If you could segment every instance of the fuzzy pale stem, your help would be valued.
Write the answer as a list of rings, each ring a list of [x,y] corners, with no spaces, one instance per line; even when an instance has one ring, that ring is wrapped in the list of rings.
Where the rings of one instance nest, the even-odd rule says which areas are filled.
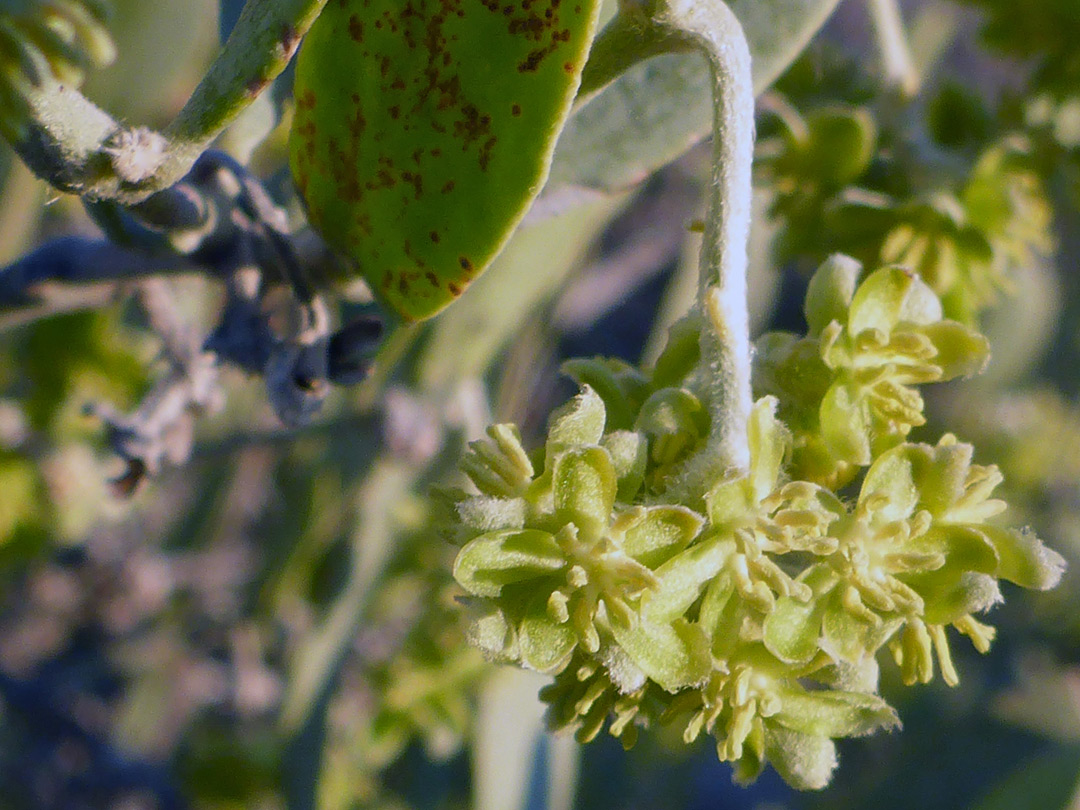
[[[682,47],[702,51],[709,63],[713,84],[713,171],[700,262],[701,274],[697,305],[702,317],[702,377],[712,422],[707,446],[690,461],[680,485],[692,494],[725,473],[749,469],[748,423],[751,409],[751,353],[747,299],[748,246],[752,195],[751,175],[754,131],[754,100],[749,49],[740,23],[727,5],[719,0],[666,0],[653,10],[652,18]]]
[[[752,404],[751,383],[751,354],[747,297],[748,250],[752,197],[751,174],[754,130],[753,113],[754,108],[749,51],[739,23],[727,6],[719,3],[715,16],[724,21],[722,29],[712,29],[708,54],[714,87],[713,176],[700,261],[699,306],[705,319],[701,337],[703,362],[709,362],[708,395],[712,420],[708,452],[712,461],[721,467],[749,469],[749,457],[747,429]]]

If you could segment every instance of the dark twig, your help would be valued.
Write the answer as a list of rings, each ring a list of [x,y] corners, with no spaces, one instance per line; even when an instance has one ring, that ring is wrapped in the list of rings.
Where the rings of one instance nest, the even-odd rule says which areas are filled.
[[[308,278],[322,276],[331,255],[306,234],[292,235],[285,214],[244,166],[218,153],[206,153],[180,185],[153,199],[163,204],[139,218],[111,203],[92,206],[92,212],[114,238],[125,241],[131,248],[74,237],[51,243],[0,272],[0,308],[12,311],[0,324],[23,323],[38,315],[104,304],[130,285],[134,289],[152,327],[162,339],[166,370],[136,410],[125,415],[102,403],[88,409],[104,421],[111,449],[126,463],[125,472],[113,482],[118,494],[131,495],[146,476],[156,474],[166,464],[182,464],[190,455],[196,417],[222,405],[217,383],[219,365],[228,363],[265,377],[268,396],[282,423],[293,428],[305,424],[318,412],[332,384],[352,385],[366,377],[383,329],[379,317],[363,316],[334,333],[328,308]],[[178,317],[165,274],[193,271],[226,281],[227,297],[219,325],[204,339]]]

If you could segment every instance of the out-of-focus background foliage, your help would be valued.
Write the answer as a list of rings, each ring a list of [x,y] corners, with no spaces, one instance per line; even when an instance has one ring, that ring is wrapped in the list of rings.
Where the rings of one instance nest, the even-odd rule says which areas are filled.
[[[758,192],[751,303],[756,327],[799,329],[807,273],[832,251],[914,265],[943,296],[952,316],[981,322],[996,356],[984,377],[934,391],[924,438],[954,431],[1005,470],[1012,524],[1029,524],[1072,563],[1060,588],[1046,595],[1023,594],[991,614],[1000,634],[990,655],[959,654],[960,687],[883,688],[905,722],[903,732],[841,743],[842,763],[834,784],[821,794],[796,795],[769,771],[752,789],[735,788],[710,747],[649,734],[629,753],[606,737],[586,747],[542,736],[536,676],[492,670],[465,642],[449,568],[455,550],[431,528],[431,485],[444,483],[462,445],[492,416],[536,432],[571,388],[556,375],[561,358],[601,354],[639,360],[692,298],[701,187],[708,173],[707,150],[696,148],[634,189],[523,228],[492,272],[442,318],[394,339],[371,381],[336,393],[314,425],[291,433],[276,422],[258,382],[230,375],[225,408],[200,420],[193,459],[160,475],[130,500],[117,499],[107,483],[118,471],[87,404],[133,408],[159,371],[160,342],[131,302],[34,321],[0,313],[0,809],[41,810],[188,808],[680,808],[922,808],[928,810],[1073,807],[1080,784],[1080,260],[1080,7],[1076,0],[922,0],[903,3],[918,86],[910,97],[881,79],[879,49],[866,2],[845,0],[820,36],[759,103]],[[180,107],[218,46],[219,18],[215,0],[118,1],[112,26],[120,58],[88,81],[87,93],[124,122],[162,125]],[[54,235],[94,230],[76,199],[52,195],[5,150],[0,157],[0,260],[9,261]],[[222,291],[193,277],[169,283],[183,317],[200,329],[212,327]],[[283,125],[258,147],[251,166],[285,194]],[[247,160],[253,117],[274,115],[269,98],[225,142]]]

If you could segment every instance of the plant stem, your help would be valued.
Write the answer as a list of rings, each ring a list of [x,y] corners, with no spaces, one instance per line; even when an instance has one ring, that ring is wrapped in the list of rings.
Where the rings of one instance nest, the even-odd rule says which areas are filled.
[[[25,134],[14,139],[13,146],[34,173],[57,188],[93,200],[111,200],[134,206],[182,179],[205,149],[285,68],[303,37],[325,4],[327,0],[248,0],[228,41],[186,105],[163,133],[123,126],[71,87],[47,78],[26,96],[30,119],[19,131]]]
[[[911,53],[900,10],[895,0],[867,0],[867,4],[874,28],[881,56],[884,79],[888,85],[897,89],[906,97],[914,96],[920,83],[920,78]]]
[[[701,374],[711,418],[710,434],[705,447],[689,461],[680,485],[691,495],[702,495],[702,489],[726,473],[749,469],[748,422],[752,404],[751,381],[751,354],[747,297],[748,246],[752,198],[751,172],[753,151],[754,97],[748,45],[738,20],[725,3],[696,0],[659,0],[650,11],[651,21],[669,34],[672,46],[701,51],[709,62],[713,100],[713,173],[700,260],[700,277],[697,305],[702,322],[701,343]]]

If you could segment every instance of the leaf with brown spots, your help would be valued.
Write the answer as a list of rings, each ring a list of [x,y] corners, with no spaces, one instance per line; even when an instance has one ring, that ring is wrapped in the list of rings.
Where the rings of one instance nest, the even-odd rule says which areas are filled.
[[[600,0],[344,0],[327,4],[302,45],[296,73],[296,110],[290,141],[291,168],[313,224],[331,244],[349,256],[384,304],[411,321],[430,317],[450,303],[487,267],[505,243],[546,179],[557,137],[567,117],[595,30]]]

